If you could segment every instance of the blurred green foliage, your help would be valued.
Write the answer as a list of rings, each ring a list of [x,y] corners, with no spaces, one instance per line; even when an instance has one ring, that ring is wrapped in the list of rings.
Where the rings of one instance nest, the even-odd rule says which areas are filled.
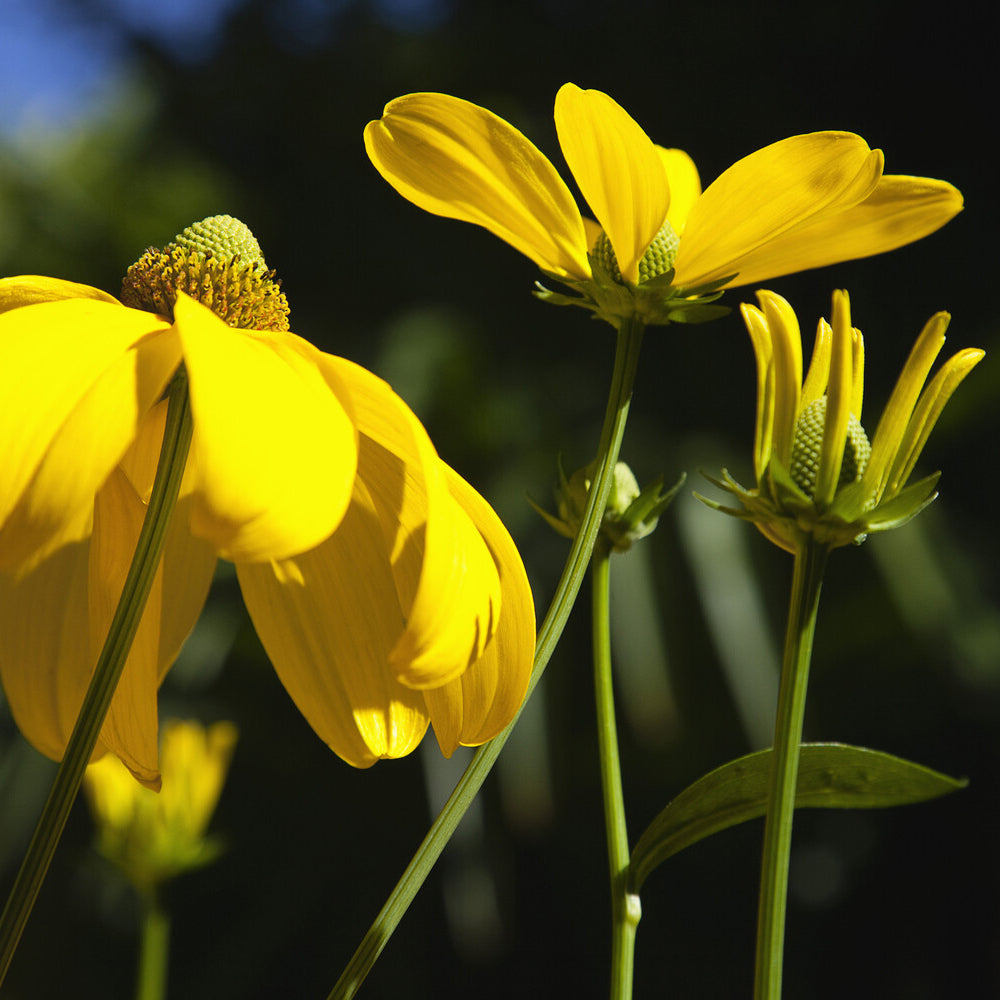
[[[986,287],[999,222],[993,136],[975,96],[991,63],[985,8],[948,22],[895,17],[893,4],[671,6],[640,0],[625,7],[567,0],[356,2],[246,0],[229,8],[211,44],[161,40],[120,19],[129,57],[118,86],[91,115],[60,130],[14,129],[0,143],[0,274],[46,273],[115,290],[127,265],[201,216],[227,211],[247,221],[285,284],[295,331],[386,376],[424,419],[441,453],[492,501],[521,547],[542,612],[567,551],[523,499],[548,501],[558,452],[573,469],[593,457],[612,359],[611,330],[532,300],[533,266],[484,232],[424,215],[389,190],[366,161],[360,131],[391,97],[413,90],[446,90],[502,113],[554,157],[553,95],[566,79],[612,93],[659,143],[689,149],[708,181],[738,157],[783,136],[826,127],[854,130],[885,150],[888,172],[945,177],[965,192],[967,210],[940,233],[894,254],[773,282],[803,317],[827,313],[833,287],[847,287],[867,346],[869,411],[877,413],[924,319],[940,308],[953,311],[950,347],[984,346],[989,356],[945,412],[924,461],[944,470],[941,499],[912,526],[832,558],[821,610],[806,736],[869,745],[972,779],[969,790],[939,802],[875,814],[803,812],[796,820],[786,978],[788,997],[975,997],[1000,993],[996,784],[1000,746],[1000,616],[997,611],[998,536],[983,479],[998,432],[997,326]],[[233,846],[215,867],[174,884],[172,995],[191,999],[324,997],[429,824],[428,790],[454,778],[435,750],[357,773],[332,756],[302,721],[268,667],[224,566],[204,618],[161,693],[162,714],[235,719],[242,737],[215,824]],[[608,908],[585,613],[578,613],[473,820],[412,907],[365,988],[364,996],[600,996],[604,991]],[[748,529],[735,541],[726,522],[682,495],[649,541],[613,567],[624,616],[619,654],[624,774],[632,840],[678,790],[720,763],[760,746],[770,650],[779,645],[791,562]],[[646,884],[638,941],[636,996],[745,997],[752,968],[760,824],[729,830],[673,859]],[[727,465],[739,479],[751,463],[753,356],[737,315],[707,326],[649,332],[623,455],[643,481]],[[89,818],[81,804],[75,813],[7,983],[9,997],[128,996],[135,962],[134,903],[93,858]],[[8,885],[52,773],[0,715],[0,866]],[[76,11],[110,24],[119,6],[91,0]],[[751,610],[756,627],[741,669],[739,624]],[[722,300],[734,307],[753,290],[736,290]],[[635,607],[653,585],[652,613]]]

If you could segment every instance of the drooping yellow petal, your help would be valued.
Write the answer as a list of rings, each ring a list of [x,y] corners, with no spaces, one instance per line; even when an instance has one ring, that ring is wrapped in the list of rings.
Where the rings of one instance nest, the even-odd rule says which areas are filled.
[[[681,235],[685,228],[691,209],[702,193],[700,177],[693,159],[683,149],[656,147],[668,179],[670,202],[667,217],[676,234]]]
[[[116,304],[90,300],[52,301],[0,314],[0,347],[5,361],[0,368],[0,514],[0,569],[25,568],[31,560],[41,557],[87,518],[96,492],[129,445],[145,412],[155,403],[180,360],[179,346],[163,319]]]
[[[870,149],[861,137],[845,132],[819,132],[787,138],[755,152],[737,162],[709,186],[691,209],[675,262],[675,284],[693,286],[740,272],[731,285],[748,284],[787,272],[771,269],[770,249],[779,238],[855,206],[873,193],[882,173],[882,153]]]
[[[739,274],[730,287],[749,284],[775,277],[884,253],[920,239],[936,231],[963,209],[961,192],[945,181],[916,177],[884,175],[870,195],[860,203],[806,224],[768,242],[758,250],[739,259]]]
[[[175,326],[181,338],[189,378],[194,429],[192,443],[193,464],[198,477],[192,527],[195,533],[213,543],[222,557],[235,560],[279,558],[314,547],[334,531],[349,501],[356,463],[355,431],[345,407],[315,366],[304,358],[293,334],[247,332],[230,328],[205,307],[180,293],[175,309]]]
[[[597,90],[584,90],[568,82],[560,88],[555,101],[555,121],[561,147],[569,167],[591,209],[609,238],[623,276],[635,284],[639,279],[639,261],[665,221],[670,205],[670,189],[665,171],[655,146],[643,130],[612,98]]]
[[[382,119],[368,123],[364,134],[366,150],[375,168],[401,195],[419,207],[434,214],[482,226],[534,261],[538,266],[561,277],[589,278],[590,270],[582,221],[573,197],[553,166],[524,135],[493,113],[469,102],[442,94],[416,93],[395,99],[385,106]]]
[[[71,733],[94,666],[90,658],[87,586],[89,541],[85,538],[55,550],[18,577],[0,572],[0,678],[15,721],[22,734],[37,750],[53,760],[60,761]],[[107,751],[99,744],[92,760]]]
[[[120,305],[117,299],[102,290],[86,285],[60,279],[33,275],[24,275],[15,277],[0,279],[0,314],[16,308],[34,304],[70,299],[89,299]]]
[[[389,552],[380,521],[364,483],[355,482],[352,502],[336,532],[313,550],[275,563],[237,563],[237,571],[244,599],[257,632],[282,683],[311,726],[339,757],[357,767],[368,767],[380,758],[404,756],[418,745],[429,723],[421,694],[397,682],[389,665],[389,655],[405,625],[390,567]]]
[[[496,626],[501,600],[500,585],[494,560],[471,520],[449,493],[442,465],[422,425],[390,387],[370,372],[344,359],[327,356],[325,363],[349,387],[360,434],[358,472],[368,488],[382,524],[391,557],[394,580],[407,625],[392,652],[391,661],[400,682],[415,688],[435,687],[455,678],[482,654]]]
[[[523,702],[531,672],[535,645],[535,616],[531,591],[520,556],[506,529],[488,503],[450,467],[444,466],[450,492],[469,515],[486,541],[499,570],[503,599],[497,630],[484,652],[460,677],[444,686],[423,692],[442,754],[449,758],[458,745],[477,746],[494,737],[512,721]]]
[[[168,526],[163,555],[100,738],[105,746],[116,754],[141,783],[157,786],[159,775],[157,760],[157,689],[201,613],[213,575],[217,556],[209,544],[192,536],[189,529],[191,498],[180,499]],[[121,469],[116,469],[96,498],[90,554],[89,598],[91,662],[95,664],[104,644],[136,546],[146,507]]]

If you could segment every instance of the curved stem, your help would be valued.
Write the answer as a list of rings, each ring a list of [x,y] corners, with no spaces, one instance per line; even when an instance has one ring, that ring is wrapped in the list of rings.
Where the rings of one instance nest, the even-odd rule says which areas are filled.
[[[771,762],[759,901],[754,1000],[779,1000],[781,993],[788,876],[793,817],[802,731],[812,647],[823,574],[829,550],[809,537],[797,549],[796,554],[779,692],[773,752]]]
[[[2,983],[53,856],[109,708],[130,649],[159,562],[167,527],[178,496],[192,431],[186,374],[180,369],[170,385],[166,427],[152,492],[130,568],[104,645],[56,777],[0,919],[0,979]]]
[[[626,824],[616,724],[611,663],[610,628],[610,552],[603,540],[599,540],[592,559],[592,618],[595,697],[600,763],[608,852],[612,915],[611,1000],[629,1000],[632,995],[635,935],[641,914],[639,896],[627,892],[628,870],[630,856]]]
[[[623,324],[618,335],[613,376],[598,453],[599,463],[580,528],[574,541],[551,604],[537,635],[534,665],[525,701],[537,685],[557,643],[583,580],[603,517],[626,422],[644,327],[637,319]],[[478,750],[398,882],[331,991],[327,1000],[344,1000],[355,995],[482,785],[516,724],[519,713],[505,730]]]
[[[142,894],[143,922],[135,996],[137,1000],[163,1000],[166,996],[167,977],[169,962],[170,917],[160,900],[160,894],[156,888],[152,888]]]

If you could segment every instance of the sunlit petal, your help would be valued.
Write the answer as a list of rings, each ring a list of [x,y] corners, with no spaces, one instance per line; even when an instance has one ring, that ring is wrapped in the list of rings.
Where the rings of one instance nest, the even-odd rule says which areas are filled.
[[[275,563],[237,563],[237,571],[244,599],[258,634],[284,686],[313,729],[339,756],[356,767],[368,767],[380,758],[403,756],[415,748],[426,730],[428,720],[421,693],[400,685],[389,665],[389,655],[404,626],[382,526],[364,484],[356,482],[352,501],[337,531],[315,549]]]
[[[88,517],[95,493],[128,447],[145,412],[154,404],[180,360],[179,346],[165,322],[149,314],[99,301],[79,300],[43,303],[0,315],[0,346],[5,360],[0,369],[0,443],[0,568],[23,568],[27,559],[43,557],[63,536],[67,525]]]
[[[759,481],[770,459],[773,443],[775,380],[772,359],[771,337],[763,311],[745,302],[740,308],[750,337],[756,360],[757,386],[757,405],[754,442],[755,474]]]
[[[206,308],[181,294],[174,312],[189,377],[194,428],[192,443],[193,462],[198,476],[193,532],[213,543],[222,556],[234,560],[278,558],[314,547],[336,528],[349,500],[356,462],[355,431],[345,407],[316,369],[288,342],[296,338],[289,334],[254,334],[230,328]]]
[[[416,93],[393,100],[385,108],[382,118],[365,127],[365,144],[370,159],[382,176],[404,197],[425,210],[438,215],[480,225],[528,256],[541,268],[561,276],[590,277],[582,220],[569,190],[552,165],[524,135],[493,113],[469,102],[442,94]]]
[[[730,286],[752,284],[769,278],[825,266],[842,261],[858,259],[890,251],[933,233],[961,211],[963,204],[962,194],[947,182],[925,178],[901,176],[883,176],[872,193],[858,204],[804,225],[770,241],[758,250],[739,259],[739,274]]]
[[[444,686],[424,693],[437,739],[445,756],[450,756],[458,745],[477,746],[492,738],[511,722],[523,701],[531,673],[535,642],[535,619],[532,595],[520,556],[504,526],[487,502],[453,470],[445,466],[446,476],[451,493],[469,515],[484,538],[499,569],[503,600],[497,631],[482,655],[457,679]]]
[[[415,688],[435,687],[456,677],[481,655],[496,626],[502,596],[496,567],[487,547],[467,515],[452,498],[444,478],[443,467],[422,425],[390,387],[365,369],[343,359],[328,356],[326,363],[349,386],[359,434],[358,474],[368,488],[385,532],[398,596],[407,624],[390,658],[399,680]]]
[[[857,135],[841,132],[821,132],[787,138],[757,151],[735,163],[705,190],[690,212],[676,259],[676,284],[694,286],[739,271],[735,284],[745,284],[783,273],[758,264],[761,259],[767,264],[770,244],[804,226],[854,206],[872,194],[882,173],[882,156]]]
[[[561,148],[584,197],[609,238],[623,276],[635,284],[639,278],[638,262],[663,224],[670,205],[670,191],[665,170],[654,145],[638,124],[611,98],[598,90],[583,90],[573,84],[565,84],[559,89],[555,104],[555,120]]]
[[[71,299],[89,299],[120,305],[117,299],[99,289],[86,285],[60,279],[33,275],[26,275],[0,279],[0,314],[20,307],[47,302]]]
[[[668,178],[670,201],[667,217],[676,234],[682,234],[693,206],[702,193],[700,177],[693,159],[683,149],[656,147]]]

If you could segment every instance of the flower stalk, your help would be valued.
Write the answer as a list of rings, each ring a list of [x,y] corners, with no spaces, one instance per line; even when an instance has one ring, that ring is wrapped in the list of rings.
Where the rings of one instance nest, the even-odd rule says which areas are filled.
[[[142,895],[143,921],[140,955],[136,983],[135,1000],[163,1000],[166,996],[167,977],[169,961],[170,916],[162,904],[159,891],[155,886]]]
[[[134,639],[161,555],[167,529],[178,496],[192,434],[192,422],[186,373],[181,367],[170,382],[166,423],[154,484],[133,559],[108,634],[60,767],[0,919],[0,985],[4,979],[50,864],[99,735]]]
[[[608,853],[612,917],[611,1000],[629,1000],[632,995],[635,935],[641,914],[640,897],[628,891],[628,874],[630,855],[626,823],[615,713],[611,661],[610,628],[610,547],[602,536],[595,549],[591,564],[592,586],[592,632],[595,692],[599,756]]]
[[[355,996],[493,767],[555,649],[583,581],[602,522],[629,411],[634,380],[645,326],[640,319],[623,320],[618,332],[613,374],[599,446],[595,477],[584,514],[551,603],[537,634],[534,662],[527,693],[521,708],[508,727],[478,750],[407,867],[328,996],[328,1000],[346,1000]]]
[[[789,861],[802,732],[813,640],[823,575],[829,552],[828,546],[806,535],[796,552],[778,701],[765,827],[759,900],[754,1000],[779,1000],[781,991]]]

